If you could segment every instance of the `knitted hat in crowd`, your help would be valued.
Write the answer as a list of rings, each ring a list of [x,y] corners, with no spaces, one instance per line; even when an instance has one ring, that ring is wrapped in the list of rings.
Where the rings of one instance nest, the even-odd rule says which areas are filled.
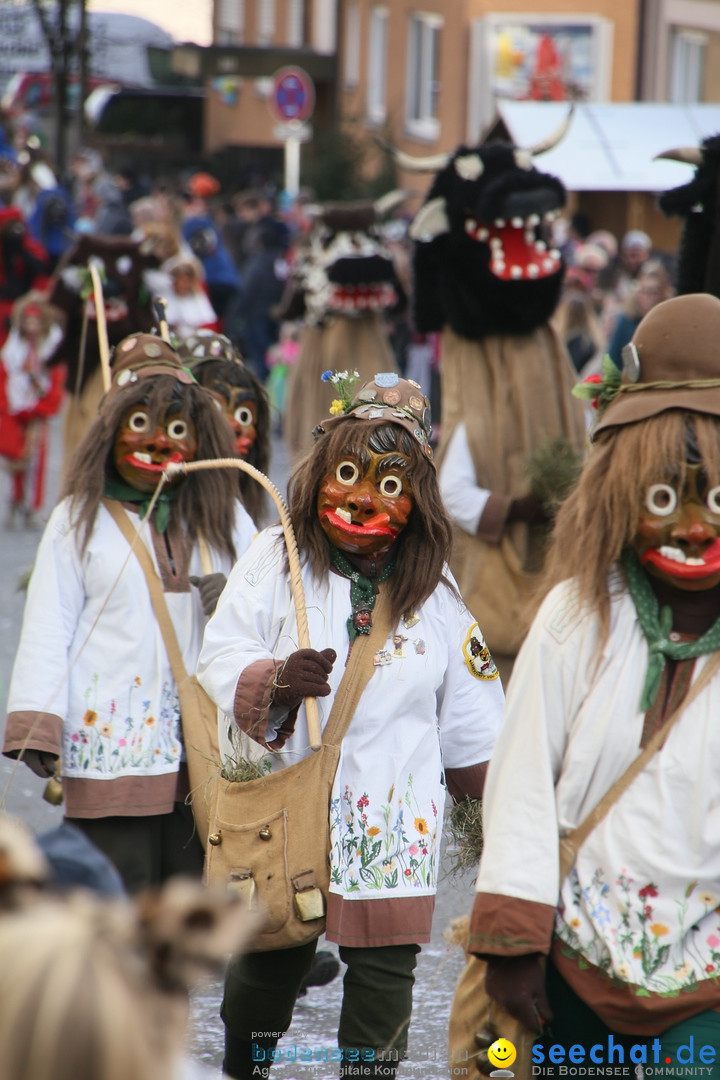
[[[144,333],[135,333],[121,340],[114,348],[111,366],[111,385],[103,400],[102,404],[124,388],[134,385],[139,379],[152,376],[170,375],[182,383],[191,384],[196,381],[190,371],[186,369],[176,351],[166,342],[156,335]]]
[[[635,331],[630,344],[622,350],[623,372],[593,432],[594,436],[603,430],[644,420],[671,409],[682,409],[720,417],[720,300],[708,293],[678,296],[656,305],[642,320]]]
[[[338,391],[338,397],[331,407],[331,417],[316,426],[313,433],[316,437],[323,434],[332,426],[347,420],[382,420],[403,426],[420,445],[428,457],[433,458],[430,438],[432,433],[430,403],[418,383],[400,377],[395,373],[379,373],[370,381],[364,383],[356,390],[357,377],[349,376],[347,372],[335,373],[327,371],[322,376],[323,381],[334,384]]]

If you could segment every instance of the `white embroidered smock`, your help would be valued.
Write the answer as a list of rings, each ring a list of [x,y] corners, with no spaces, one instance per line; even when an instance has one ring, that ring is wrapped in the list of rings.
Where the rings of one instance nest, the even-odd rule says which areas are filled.
[[[112,780],[122,777],[152,776],[177,772],[183,751],[180,733],[178,697],[162,635],[156,620],[143,570],[104,505],[99,506],[88,545],[81,555],[79,538],[69,519],[69,499],[54,508],[40,543],[30,583],[19,645],[13,670],[8,705],[9,714],[39,713],[62,720],[62,773],[67,777],[88,780]],[[188,587],[164,593],[188,673],[194,670],[206,622],[197,588]],[[245,552],[255,533],[254,523],[238,501],[233,537],[237,553]],[[210,548],[213,571],[229,574],[232,564],[229,557]],[[197,544],[190,555],[189,575],[203,575]],[[141,528],[141,538],[158,568],[148,526]],[[131,510],[127,516],[136,528],[143,523]]]
[[[720,1003],[720,800],[720,677],[716,676],[681,713],[660,749],[580,847],[575,868],[562,884],[558,903],[558,836],[581,823],[640,752],[644,713],[639,704],[648,664],[648,645],[640,629],[632,599],[625,591],[613,599],[608,640],[601,647],[597,617],[574,608],[572,583],[562,583],[546,597],[518,657],[508,696],[505,721],[488,774],[485,796],[485,844],[477,883],[476,922],[481,932],[485,912],[495,909],[495,931],[487,936],[487,952],[503,952],[512,912],[520,915],[527,929],[528,947],[510,946],[508,952],[547,950],[540,927],[553,925],[542,914],[556,908],[553,934],[577,991],[595,999],[600,989],[586,985],[592,969],[604,975],[609,991],[624,987],[639,1010],[657,1014],[680,1007],[673,998],[693,1012],[692,994],[700,989],[711,1007]],[[697,659],[692,679],[696,680],[708,657]]]
[[[436,891],[439,844],[444,804],[443,768],[463,768],[489,759],[502,716],[503,692],[492,660],[484,678],[472,673],[466,659],[471,633],[478,643],[483,640],[471,613],[441,584],[419,610],[399,622],[394,632],[403,638],[395,642],[390,634],[342,743],[331,803],[331,893],[349,899],[368,900],[431,895]],[[233,571],[213,617],[207,625],[198,668],[198,680],[229,717],[233,715],[236,689],[241,672],[254,662],[286,658],[300,646],[280,529],[273,528],[263,531]],[[318,581],[305,563],[302,574],[312,648],[334,648],[338,655],[329,679],[331,695],[317,699],[322,727],[327,722],[344,669],[349,647],[350,581],[333,571]],[[294,732],[271,761],[278,769],[310,753],[304,707],[300,708]],[[270,742],[289,711],[271,705],[267,738]]]

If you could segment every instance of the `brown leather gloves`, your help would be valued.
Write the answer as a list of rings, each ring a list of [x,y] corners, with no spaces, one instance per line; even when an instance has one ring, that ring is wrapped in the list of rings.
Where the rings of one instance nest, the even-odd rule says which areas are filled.
[[[192,576],[189,578],[191,585],[197,586],[203,608],[204,614],[208,616],[212,615],[217,605],[218,600],[227,580],[226,576],[221,573],[214,573],[203,576]]]
[[[546,993],[544,968],[541,963],[541,954],[534,953],[526,955],[509,957],[488,957],[485,985],[488,995],[531,1031],[540,1032],[544,1023],[549,1022],[553,1017]]]
[[[299,705],[304,697],[323,697],[330,693],[328,678],[337,657],[336,650],[329,648],[319,651],[310,648],[298,650],[290,655],[284,662],[278,664],[272,694],[272,702],[282,707],[292,709]]]

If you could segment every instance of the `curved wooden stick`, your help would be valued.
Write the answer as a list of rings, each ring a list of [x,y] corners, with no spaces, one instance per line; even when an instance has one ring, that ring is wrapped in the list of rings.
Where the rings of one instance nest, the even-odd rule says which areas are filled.
[[[221,458],[169,463],[162,475],[168,479],[183,473],[224,468],[234,468],[248,473],[268,491],[278,509],[288,555],[290,574],[290,585],[294,603],[298,629],[299,648],[310,648],[310,643],[305,596],[301,573],[300,560],[294,531],[287,506],[278,488],[265,474],[240,458]],[[305,697],[305,703],[309,741],[312,751],[318,751],[321,746],[321,732],[317,701],[314,697]]]
[[[90,260],[88,265],[93,285],[93,294],[96,312],[98,339],[104,389],[105,393],[110,389],[111,383],[109,348],[102,282],[96,265]]]

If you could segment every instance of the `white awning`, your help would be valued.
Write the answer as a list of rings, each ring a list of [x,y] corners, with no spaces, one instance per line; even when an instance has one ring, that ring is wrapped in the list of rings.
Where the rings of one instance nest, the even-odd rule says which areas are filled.
[[[569,191],[626,191],[661,192],[687,182],[692,178],[691,167],[683,163],[652,160],[657,154],[682,146],[698,146],[703,138],[720,134],[720,104],[677,105],[662,103],[577,103],[568,132],[558,146],[537,158],[537,167],[559,177]],[[532,146],[552,133],[567,115],[568,103],[497,102],[498,114],[514,144],[523,147]]]

